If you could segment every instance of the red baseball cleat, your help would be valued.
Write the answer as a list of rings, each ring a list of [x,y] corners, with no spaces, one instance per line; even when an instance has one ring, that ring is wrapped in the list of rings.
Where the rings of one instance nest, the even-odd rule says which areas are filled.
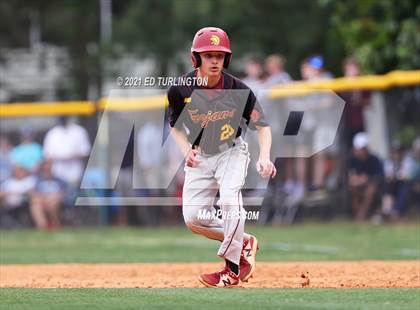
[[[250,277],[252,277],[254,270],[255,272],[256,260],[256,254],[259,249],[258,241],[255,236],[251,236],[249,240],[244,242],[241,255],[239,268],[240,272],[240,280],[243,282],[247,282]]]
[[[226,288],[238,286],[239,282],[239,276],[232,272],[228,266],[225,266],[221,271],[209,274],[203,274],[198,277],[198,280],[207,287]]]

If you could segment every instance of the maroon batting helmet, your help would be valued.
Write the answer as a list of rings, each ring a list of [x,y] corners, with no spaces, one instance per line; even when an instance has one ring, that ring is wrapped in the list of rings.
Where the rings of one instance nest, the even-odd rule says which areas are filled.
[[[213,27],[206,27],[201,29],[195,34],[192,45],[191,50],[191,59],[194,67],[196,68],[200,67],[201,63],[201,59],[199,53],[203,52],[214,51],[225,52],[225,57],[223,67],[227,68],[231,60],[232,54],[230,47],[230,42],[228,36],[225,31],[219,28]]]

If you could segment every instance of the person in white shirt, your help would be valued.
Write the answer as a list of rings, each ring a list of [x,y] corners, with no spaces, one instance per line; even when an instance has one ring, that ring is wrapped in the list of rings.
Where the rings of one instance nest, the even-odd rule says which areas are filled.
[[[43,145],[45,158],[52,161],[52,170],[54,175],[72,186],[78,187],[82,176],[84,165],[84,161],[91,151],[91,144],[86,130],[78,124],[70,123],[68,118],[61,116],[59,124],[50,129],[46,134]]]
[[[267,72],[268,76],[264,83],[264,87],[269,88],[276,85],[283,84],[291,82],[291,78],[289,74],[284,70],[284,59],[281,55],[274,54],[267,57],[265,61],[265,68]]]

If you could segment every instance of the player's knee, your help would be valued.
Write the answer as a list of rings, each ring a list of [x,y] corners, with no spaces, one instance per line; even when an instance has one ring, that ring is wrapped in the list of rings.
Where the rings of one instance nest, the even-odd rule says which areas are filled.
[[[184,221],[187,226],[192,223],[193,223],[194,219],[194,216],[189,212],[185,212],[184,210],[183,215]]]
[[[200,232],[199,228],[201,225],[201,224],[196,217],[195,217],[190,214],[186,215],[185,213],[184,216],[184,221],[188,229],[192,232],[196,234],[200,234]]]
[[[198,226],[193,222],[185,222],[188,229],[192,232],[196,234],[200,234],[199,226]]]
[[[188,210],[188,208],[184,208],[183,213],[184,222],[188,228],[193,227],[199,224],[199,223],[196,212]]]

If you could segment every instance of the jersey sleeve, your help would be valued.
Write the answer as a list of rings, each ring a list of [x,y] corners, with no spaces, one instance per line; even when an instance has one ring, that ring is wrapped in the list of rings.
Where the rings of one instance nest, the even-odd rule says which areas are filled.
[[[172,128],[174,127],[178,129],[182,129],[182,123],[181,121],[177,122],[178,119],[181,114],[185,104],[183,98],[179,92],[179,91],[176,86],[171,86],[167,93],[168,107],[168,119],[169,123]]]
[[[264,127],[269,126],[269,125],[266,119],[262,108],[253,92],[251,90],[247,100],[245,108],[243,113],[243,117],[246,121],[247,126],[252,130],[256,130],[258,125],[260,127]]]

